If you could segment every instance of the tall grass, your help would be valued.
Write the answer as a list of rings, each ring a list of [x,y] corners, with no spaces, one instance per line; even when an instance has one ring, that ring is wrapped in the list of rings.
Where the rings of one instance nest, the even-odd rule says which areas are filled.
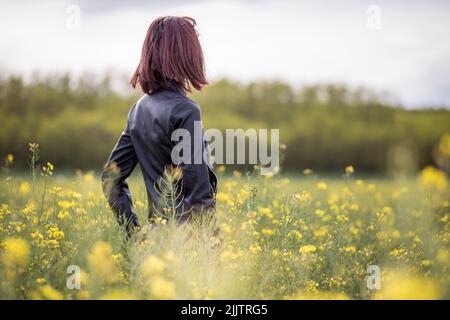
[[[135,237],[127,242],[101,192],[100,180],[94,172],[78,172],[73,175],[62,175],[49,163],[35,168],[37,174],[2,171],[0,193],[0,297],[8,299],[95,299],[134,298],[157,299],[201,299],[242,298],[252,299],[319,298],[449,298],[449,253],[450,225],[449,190],[446,174],[430,166],[417,177],[400,180],[374,179],[359,179],[358,172],[349,167],[340,177],[329,178],[307,171],[302,175],[263,177],[250,173],[220,172],[216,219],[179,225],[169,216],[159,215]],[[135,208],[143,226],[148,220],[145,188],[139,176],[130,179]],[[381,290],[367,288],[368,267],[372,265],[380,266],[381,273]],[[80,267],[81,289],[69,289],[67,268],[72,265]]]

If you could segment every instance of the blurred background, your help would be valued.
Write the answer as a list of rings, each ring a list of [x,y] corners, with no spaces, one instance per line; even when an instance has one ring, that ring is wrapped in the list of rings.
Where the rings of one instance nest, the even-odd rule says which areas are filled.
[[[195,18],[204,50],[210,87],[192,97],[202,106],[205,128],[279,128],[281,142],[284,146],[282,170],[292,172],[309,168],[331,173],[350,164],[365,172],[378,174],[411,173],[430,163],[447,170],[450,142],[450,2],[445,0],[423,1],[277,1],[273,0],[195,1],[168,0],[164,1],[139,0],[123,1],[45,1],[18,0],[0,2],[0,156],[14,155],[16,166],[26,166],[28,142],[39,142],[43,159],[51,161],[59,168],[100,169],[124,127],[128,110],[142,93],[129,89],[128,81],[138,62],[145,33],[152,20],[161,15],[186,15]]]

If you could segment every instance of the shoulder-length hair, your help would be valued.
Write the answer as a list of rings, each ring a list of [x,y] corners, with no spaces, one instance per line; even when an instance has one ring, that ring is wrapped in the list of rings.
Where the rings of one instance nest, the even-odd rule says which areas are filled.
[[[206,79],[203,52],[198,38],[198,34],[195,28],[196,24],[195,20],[189,17],[178,17],[168,16],[158,18],[151,23],[148,30],[143,44],[141,58],[139,64],[130,81],[133,88],[136,88],[137,82],[145,93],[150,94],[161,88],[173,87],[174,82],[183,92],[191,92],[191,86],[200,91],[208,82]]]

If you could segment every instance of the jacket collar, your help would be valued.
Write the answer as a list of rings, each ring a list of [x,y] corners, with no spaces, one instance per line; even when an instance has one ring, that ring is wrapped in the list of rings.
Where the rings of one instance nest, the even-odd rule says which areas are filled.
[[[177,81],[173,80],[169,80],[167,84],[161,87],[161,89],[164,89],[173,91],[178,92],[184,95],[185,95],[185,93],[182,87]]]

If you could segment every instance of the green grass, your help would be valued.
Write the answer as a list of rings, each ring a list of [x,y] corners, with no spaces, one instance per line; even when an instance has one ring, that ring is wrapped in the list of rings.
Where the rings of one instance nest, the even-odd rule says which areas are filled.
[[[144,237],[126,242],[102,194],[99,177],[90,173],[38,176],[34,184],[30,173],[2,173],[0,192],[0,298],[92,299],[103,298],[196,299],[241,298],[254,299],[307,298],[449,298],[449,187],[442,188],[442,176],[435,172],[431,176],[398,180],[366,177],[360,181],[357,173],[332,177],[291,175],[268,178],[257,175],[219,174],[219,192],[217,196],[217,219],[211,223],[177,226],[171,221],[159,220]],[[136,175],[129,179],[135,207],[142,225],[146,222],[146,191],[140,176]],[[366,285],[367,268],[371,265],[378,265],[382,272],[382,290],[369,290]],[[81,269],[81,290],[69,290],[66,286],[68,265],[78,265]],[[216,226],[221,230],[218,236],[214,234]]]

